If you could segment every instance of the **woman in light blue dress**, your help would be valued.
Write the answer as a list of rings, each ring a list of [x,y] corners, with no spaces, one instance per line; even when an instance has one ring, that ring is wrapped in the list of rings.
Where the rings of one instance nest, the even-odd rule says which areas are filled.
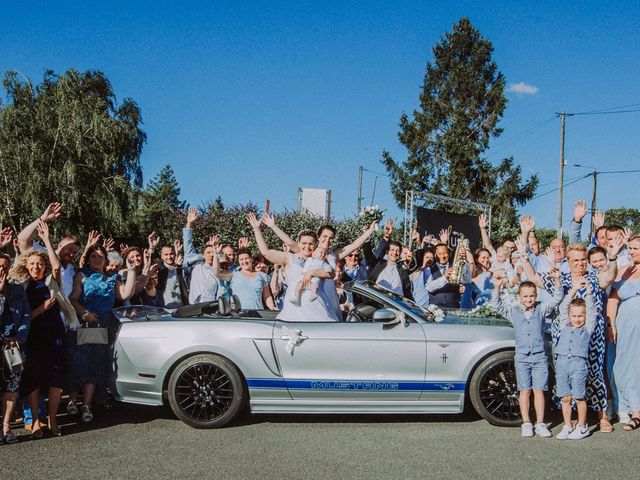
[[[255,270],[253,258],[248,250],[242,248],[238,250],[238,255],[239,271],[220,271],[217,255],[214,256],[213,267],[213,274],[221,280],[230,281],[230,289],[232,294],[237,296],[243,310],[262,310],[266,307],[270,310],[275,310],[275,303],[271,291],[269,278],[266,274]],[[213,237],[217,243],[217,237]]]
[[[634,430],[640,427],[640,369],[637,362],[640,357],[640,236],[636,235],[629,239],[629,251],[633,263],[620,272],[619,280],[614,282],[607,305],[607,314],[609,322],[608,334],[616,343],[616,356],[614,366],[614,375],[619,397],[619,408],[621,413],[631,413],[631,419],[623,426],[623,430]]]

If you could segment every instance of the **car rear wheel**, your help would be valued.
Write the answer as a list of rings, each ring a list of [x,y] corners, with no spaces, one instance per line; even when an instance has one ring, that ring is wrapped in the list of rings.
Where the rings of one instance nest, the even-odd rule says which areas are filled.
[[[506,351],[496,353],[485,359],[476,369],[471,379],[469,392],[471,403],[480,416],[492,424],[498,426],[519,426],[522,420],[520,415],[518,393],[515,372],[514,351]]]
[[[187,424],[195,428],[217,428],[225,426],[237,416],[246,402],[247,395],[243,380],[236,366],[228,360],[215,354],[200,354],[188,358],[179,363],[172,373],[168,385],[168,398],[171,408],[177,417]]]

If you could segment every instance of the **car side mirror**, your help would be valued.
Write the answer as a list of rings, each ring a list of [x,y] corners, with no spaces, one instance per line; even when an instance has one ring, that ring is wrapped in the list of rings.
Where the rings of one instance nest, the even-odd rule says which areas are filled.
[[[392,325],[400,323],[401,319],[397,312],[391,309],[384,309],[384,308],[375,311],[373,315],[373,321],[376,323],[381,323],[387,325]]]

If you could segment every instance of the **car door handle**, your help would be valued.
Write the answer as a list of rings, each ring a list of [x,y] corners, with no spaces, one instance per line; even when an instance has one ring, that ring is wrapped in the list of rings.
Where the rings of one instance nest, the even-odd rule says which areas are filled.
[[[303,335],[297,335],[296,339],[305,340],[309,338],[310,337]],[[281,335],[280,339],[281,338],[283,340],[289,340],[291,339],[290,335]]]

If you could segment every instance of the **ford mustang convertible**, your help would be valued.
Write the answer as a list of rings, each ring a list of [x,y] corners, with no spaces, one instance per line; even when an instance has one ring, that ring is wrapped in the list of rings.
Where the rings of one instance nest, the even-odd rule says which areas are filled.
[[[304,317],[294,322],[275,319],[278,312],[240,309],[239,302],[219,301],[181,307],[173,312],[147,307],[126,307],[114,311],[121,321],[114,349],[115,395],[120,401],[150,405],[162,405],[167,402],[177,417],[194,428],[214,428],[229,425],[247,406],[252,413],[333,414],[456,414],[471,406],[484,418],[494,425],[513,426],[520,423],[514,365],[514,333],[509,321],[496,317],[478,317],[461,310],[432,313],[408,300],[370,283],[357,282],[345,285],[352,306],[342,322],[305,322]]]

